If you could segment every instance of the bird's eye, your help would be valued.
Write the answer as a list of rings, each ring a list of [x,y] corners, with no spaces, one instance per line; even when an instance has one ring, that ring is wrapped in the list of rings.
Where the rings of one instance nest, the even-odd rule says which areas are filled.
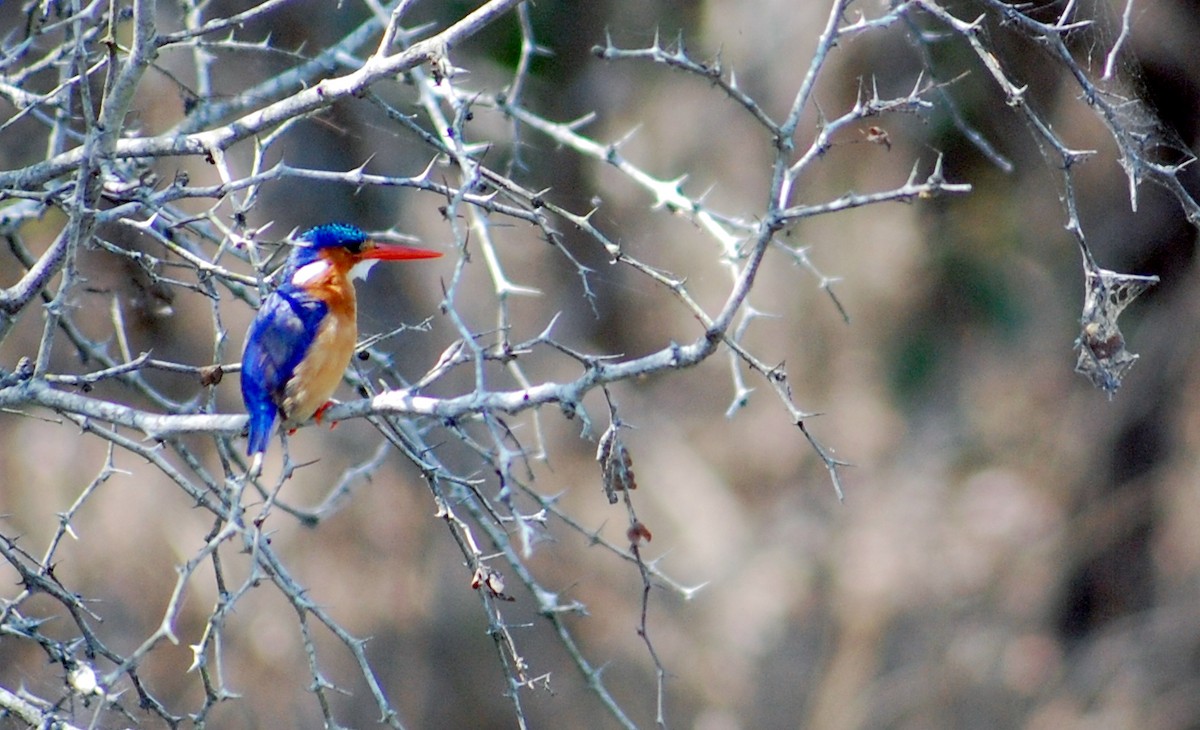
[[[364,246],[365,240],[359,239],[351,239],[344,244],[344,247],[353,255],[357,255],[361,253]]]

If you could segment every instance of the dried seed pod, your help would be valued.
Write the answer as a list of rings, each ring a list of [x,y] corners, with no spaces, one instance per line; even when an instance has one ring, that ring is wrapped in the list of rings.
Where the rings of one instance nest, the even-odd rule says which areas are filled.
[[[610,504],[615,504],[619,500],[615,492],[636,489],[637,487],[630,454],[619,437],[618,426],[614,424],[607,428],[599,442],[596,457],[601,466],[604,490]]]

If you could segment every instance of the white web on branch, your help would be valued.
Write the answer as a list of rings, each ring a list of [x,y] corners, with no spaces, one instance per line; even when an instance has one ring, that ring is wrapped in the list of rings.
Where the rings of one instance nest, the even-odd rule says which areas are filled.
[[[1132,300],[1159,281],[1159,277],[1123,274],[1098,267],[1092,258],[1084,253],[1085,296],[1081,322],[1081,333],[1075,344],[1078,355],[1075,371],[1088,377],[1095,386],[1106,391],[1111,398],[1119,388],[1124,375],[1137,359],[1138,355],[1129,351],[1117,323],[1118,316]]]

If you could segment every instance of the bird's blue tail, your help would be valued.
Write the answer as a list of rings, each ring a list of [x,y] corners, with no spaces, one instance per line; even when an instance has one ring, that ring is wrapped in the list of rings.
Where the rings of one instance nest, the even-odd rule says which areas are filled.
[[[247,447],[247,456],[253,456],[266,451],[276,418],[276,407],[268,401],[264,404],[256,404],[249,412],[249,437]]]

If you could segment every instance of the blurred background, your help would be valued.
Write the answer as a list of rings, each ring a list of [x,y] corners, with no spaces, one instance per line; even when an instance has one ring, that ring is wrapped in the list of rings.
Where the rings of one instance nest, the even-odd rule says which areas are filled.
[[[666,575],[700,589],[689,601],[669,590],[652,591],[647,626],[667,675],[665,711],[669,726],[697,728],[1200,728],[1200,397],[1194,228],[1166,190],[1142,185],[1135,213],[1113,142],[1071,80],[1035,44],[996,24],[990,38],[1007,72],[1070,147],[1097,152],[1074,172],[1083,231],[1101,267],[1162,277],[1121,319],[1130,349],[1142,356],[1112,400],[1073,371],[1083,289],[1079,252],[1065,225],[1061,174],[963,42],[936,44],[932,70],[969,120],[1014,166],[1005,173],[963,138],[944,109],[878,118],[892,145],[868,144],[865,127],[845,130],[802,182],[794,202],[808,204],[901,186],[916,164],[923,179],[942,152],[947,180],[973,184],[972,195],[876,206],[806,220],[786,233],[835,284],[848,323],[810,272],[770,255],[749,302],[769,315],[748,328],[745,344],[767,362],[785,362],[799,407],[823,414],[806,424],[849,467],[840,504],[824,468],[767,385],[753,378],[750,405],[726,419],[734,393],[728,358],[613,388],[639,484],[634,503],[654,537],[644,551]],[[591,52],[609,34],[618,47],[641,48],[680,33],[697,61],[717,56],[770,116],[783,118],[806,71],[829,9],[820,2],[604,2],[531,4],[534,35],[551,53],[534,61],[524,104],[552,121],[598,115],[582,132],[603,143],[628,136],[623,156],[662,180],[686,174],[685,190],[716,211],[751,221],[763,209],[774,147],[747,113],[703,80],[645,62],[604,62]],[[409,727],[515,727],[494,644],[460,556],[416,470],[394,451],[332,518],[311,530],[277,513],[272,542],[310,593],[366,645],[383,687]],[[72,522],[77,537],[60,548],[55,575],[103,615],[95,631],[124,654],[157,628],[181,563],[198,550],[213,521],[157,470],[118,451],[112,473]],[[580,351],[636,356],[702,335],[700,325],[665,292],[561,224],[569,251],[595,269],[596,308],[586,302],[575,267],[527,226],[501,231],[498,244],[512,281],[544,293],[513,301],[514,341],[536,336],[558,312],[557,336]],[[577,214],[598,206],[593,222],[639,259],[681,277],[711,313],[729,287],[716,244],[685,218],[650,208],[653,200],[616,171],[525,129],[518,148],[496,148],[496,166],[520,152],[515,178]],[[642,583],[636,569],[554,520],[529,563],[544,586],[589,607],[566,621],[634,724],[655,724],[655,667],[638,633]],[[76,320],[95,338],[111,337],[113,302],[122,309],[133,351],[195,365],[214,361],[214,312],[231,335],[217,359],[236,363],[251,307],[150,284],[134,268],[99,250],[81,258],[89,289],[78,294]],[[106,444],[48,413],[0,414],[0,527],[36,555],[110,456]],[[244,697],[215,706],[210,727],[320,727],[293,608],[266,588],[244,598],[227,624],[224,682]],[[1195,149],[1200,118],[1200,7],[1188,0],[1135,3],[1133,33],[1121,58],[1125,87],[1162,121],[1130,115],[1175,149]],[[333,218],[412,234],[426,245],[451,243],[437,196],[392,188],[354,188],[291,179],[267,186],[249,218],[277,235]],[[292,130],[278,152],[294,166],[411,174],[426,166],[432,152],[363,103],[343,103]],[[416,379],[457,335],[437,308],[452,263],[379,268],[359,289],[364,334],[431,320],[427,331],[406,331],[388,342],[398,370]],[[614,727],[527,596],[513,582],[507,616],[531,674],[550,681],[522,695],[531,727]],[[827,118],[849,110],[863,87],[897,98],[931,75],[902,24],[845,40],[832,53],[813,97]],[[584,528],[622,544],[626,512],[604,499],[594,448],[578,421],[543,413],[548,460],[532,464],[537,490],[554,496]],[[191,712],[204,696],[189,651],[217,599],[210,572],[189,583],[176,646],[160,644],[145,661],[142,678],[172,712]],[[282,496],[297,506],[318,503],[343,472],[375,454],[380,437],[362,420],[297,433],[291,449],[319,461],[297,472]],[[237,33],[285,49],[322,48],[360,22],[365,9],[303,0]],[[517,37],[511,17],[454,51],[467,87],[496,92],[509,82]],[[190,58],[165,54],[139,94],[138,123],[153,132],[179,120]],[[32,643],[0,635],[0,686],[60,697],[63,676]],[[372,726],[378,714],[342,645],[318,635],[323,674],[345,688],[335,712],[348,726]],[[250,53],[218,74],[216,93],[234,94],[292,61]],[[1071,46],[1096,74],[1119,30],[1120,2]],[[0,347],[0,368],[36,352],[42,318],[30,310]],[[539,380],[577,376],[575,363],[545,355],[526,364]],[[193,378],[152,372],[155,386],[183,401],[202,391]],[[480,332],[495,324],[494,301],[460,299],[460,311]],[[507,120],[482,107],[469,127],[481,139],[503,138]],[[73,631],[56,601],[35,597],[22,610],[54,616],[44,631]],[[161,175],[187,170],[194,185],[215,175],[200,159],[159,161]],[[413,19],[461,17],[465,3],[417,3]],[[241,412],[236,376],[216,388],[217,411]],[[12,170],[43,153],[5,143],[0,166]],[[0,253],[0,285],[11,286],[20,271],[8,249]],[[80,371],[76,355],[64,346],[54,352],[54,371]],[[17,573],[0,565],[0,601],[18,593]],[[449,444],[444,459],[469,474],[472,455]],[[152,245],[114,226],[102,234],[131,247]],[[114,385],[91,394],[150,408]],[[39,223],[44,246],[64,221],[51,212]],[[818,125],[811,107],[797,139],[806,147]],[[608,406],[594,393],[584,405],[603,424]],[[978,4],[946,3],[959,18],[974,19]],[[469,390],[467,379],[439,384],[438,396]],[[467,273],[487,292],[486,271],[477,259]],[[210,437],[194,436],[196,450],[214,457]],[[1051,1],[1037,10],[1051,20],[1064,6]],[[869,1],[860,7],[871,18],[885,9]],[[213,16],[241,6],[213,2]]]

